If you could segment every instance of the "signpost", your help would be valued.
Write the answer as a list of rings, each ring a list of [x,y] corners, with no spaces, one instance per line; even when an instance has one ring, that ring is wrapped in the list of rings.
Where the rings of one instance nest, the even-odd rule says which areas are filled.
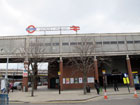
[[[23,77],[28,77],[28,61],[24,61],[24,68],[23,73]]]
[[[28,77],[28,71],[27,70],[23,70],[23,77]]]
[[[28,66],[29,62],[28,61],[24,61],[24,65],[23,76],[23,89],[26,93],[28,90]]]
[[[107,72],[104,70],[102,70],[102,73],[105,74]]]
[[[6,91],[8,95],[8,68],[9,58],[7,56],[7,63],[6,70],[5,79]]]
[[[103,85],[105,92],[106,90],[106,80],[105,73],[106,75],[106,70],[102,70],[103,78]]]
[[[79,26],[72,26],[71,25],[70,30],[74,30],[76,33],[77,35],[77,31],[81,29],[80,28]]]
[[[71,26],[59,26],[45,27],[36,27],[33,25],[29,25],[26,29],[26,30],[28,33],[32,33],[36,31],[43,31],[45,35],[46,31],[60,31],[60,35],[62,31],[68,31],[72,30],[76,32],[77,35],[77,31],[81,29],[80,28],[79,26],[73,26],[75,25]]]
[[[36,31],[36,29],[34,25],[29,25],[26,29],[26,30],[28,33],[32,33]]]
[[[61,72],[59,70],[58,74],[59,78],[59,94],[61,94],[61,90],[60,83],[60,78]]]

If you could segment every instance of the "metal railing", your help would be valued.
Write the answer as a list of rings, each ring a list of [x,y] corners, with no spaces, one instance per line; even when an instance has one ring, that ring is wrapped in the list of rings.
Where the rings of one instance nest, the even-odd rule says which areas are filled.
[[[9,99],[8,94],[0,94],[0,105],[9,105]]]

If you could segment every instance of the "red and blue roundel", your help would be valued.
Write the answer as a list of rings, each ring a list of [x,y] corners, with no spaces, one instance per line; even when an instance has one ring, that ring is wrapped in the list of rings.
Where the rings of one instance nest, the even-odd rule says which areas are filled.
[[[28,33],[32,33],[36,31],[36,30],[35,26],[31,25],[27,27],[26,30]]]

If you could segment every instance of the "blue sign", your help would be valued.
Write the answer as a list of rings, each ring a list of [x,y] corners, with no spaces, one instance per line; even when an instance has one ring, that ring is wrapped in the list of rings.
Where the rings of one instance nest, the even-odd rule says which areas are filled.
[[[28,33],[32,33],[36,31],[36,30],[35,26],[31,25],[27,27],[26,30]]]

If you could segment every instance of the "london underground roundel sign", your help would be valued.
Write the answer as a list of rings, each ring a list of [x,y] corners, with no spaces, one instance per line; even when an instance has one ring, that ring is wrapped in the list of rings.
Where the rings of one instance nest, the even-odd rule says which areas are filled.
[[[32,33],[36,31],[36,30],[35,26],[31,25],[27,27],[26,30],[28,33]]]

